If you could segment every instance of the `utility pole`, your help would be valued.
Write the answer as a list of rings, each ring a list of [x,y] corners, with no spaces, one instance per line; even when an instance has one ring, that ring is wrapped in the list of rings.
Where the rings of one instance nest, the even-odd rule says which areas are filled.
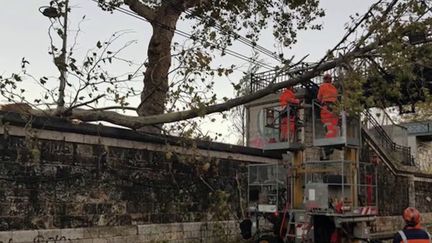
[[[50,2],[50,6],[44,6],[38,9],[43,15],[49,18],[51,22],[50,31],[54,24],[54,22],[59,22],[60,26],[58,29],[54,28],[62,40],[62,47],[59,55],[56,57],[56,49],[53,44],[51,39],[51,54],[53,55],[54,63],[60,73],[59,80],[60,81],[57,102],[56,100],[57,108],[55,114],[59,115],[64,112],[65,98],[65,89],[67,81],[67,40],[68,22],[69,0],[63,0],[59,2],[59,0],[55,0]],[[63,19],[63,25],[61,22],[61,16]]]
[[[67,51],[67,35],[68,25],[67,27],[68,21],[68,12],[69,0],[65,0],[65,10],[63,14],[62,13],[63,19],[63,32],[61,36],[62,40],[62,44],[61,53],[58,57],[55,58],[55,63],[58,69],[59,69],[60,74],[59,81],[60,79],[59,91],[58,95],[59,95],[57,102],[57,111],[60,112],[64,109],[65,99],[66,76],[67,70],[67,55],[66,57]]]

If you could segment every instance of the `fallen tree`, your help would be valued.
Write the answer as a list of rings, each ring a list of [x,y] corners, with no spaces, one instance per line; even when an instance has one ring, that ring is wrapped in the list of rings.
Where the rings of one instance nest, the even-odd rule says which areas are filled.
[[[312,68],[308,71],[298,77],[282,82],[272,83],[265,88],[254,93],[244,96],[228,100],[222,103],[201,108],[178,112],[173,112],[165,114],[140,117],[134,116],[123,115],[116,112],[99,110],[100,111],[77,109],[72,109],[70,113],[66,115],[73,119],[78,119],[84,121],[106,121],[114,124],[136,129],[148,125],[174,122],[203,116],[214,113],[226,111],[232,108],[261,98],[265,96],[276,92],[279,90],[289,86],[293,86],[307,81],[323,72],[336,67],[354,58],[361,56],[370,51],[373,50],[374,44],[372,44],[365,47],[351,52],[331,61],[325,62]],[[32,114],[40,116],[53,114],[49,111],[41,111],[33,110]],[[285,71],[282,68],[280,72]]]

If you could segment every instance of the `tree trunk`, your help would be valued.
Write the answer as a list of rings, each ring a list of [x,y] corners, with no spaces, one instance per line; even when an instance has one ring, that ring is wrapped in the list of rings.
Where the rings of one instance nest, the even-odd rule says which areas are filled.
[[[160,8],[157,12],[155,17],[152,22],[153,34],[150,41],[148,49],[148,64],[144,78],[144,86],[143,91],[141,94],[141,103],[138,108],[137,113],[141,116],[146,116],[163,114],[165,109],[165,105],[167,98],[167,93],[169,88],[168,79],[168,74],[171,64],[171,45],[174,34],[175,28],[181,12],[170,6],[166,6]],[[160,133],[162,124],[156,124],[158,125],[144,127],[140,130],[147,132]]]

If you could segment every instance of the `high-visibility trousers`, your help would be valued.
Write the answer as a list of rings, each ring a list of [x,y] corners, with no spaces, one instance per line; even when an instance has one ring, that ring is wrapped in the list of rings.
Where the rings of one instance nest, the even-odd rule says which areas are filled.
[[[334,229],[336,230],[331,234],[330,241],[330,243],[341,243],[342,241],[342,237],[341,233],[338,229]]]
[[[337,136],[338,136],[339,132],[338,122],[339,118],[337,115],[332,112],[328,106],[329,105],[324,105],[321,107],[320,116],[321,120],[325,127],[326,131],[325,139],[326,138],[333,138]]]
[[[289,130],[288,127],[288,119],[287,117],[283,117],[281,120],[280,129],[280,140],[283,141],[287,141],[294,136],[296,128],[295,127],[295,116],[293,115],[290,116],[289,125]]]

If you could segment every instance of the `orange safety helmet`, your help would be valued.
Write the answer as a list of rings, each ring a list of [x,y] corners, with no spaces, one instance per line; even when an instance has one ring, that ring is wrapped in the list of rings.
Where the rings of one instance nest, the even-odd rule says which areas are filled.
[[[327,73],[328,74],[324,74],[323,78],[324,82],[328,82],[327,81],[331,82],[332,80],[332,76],[331,75]]]
[[[403,218],[406,223],[407,226],[417,226],[420,222],[420,213],[416,208],[412,207],[409,207],[405,209],[403,213]]]

